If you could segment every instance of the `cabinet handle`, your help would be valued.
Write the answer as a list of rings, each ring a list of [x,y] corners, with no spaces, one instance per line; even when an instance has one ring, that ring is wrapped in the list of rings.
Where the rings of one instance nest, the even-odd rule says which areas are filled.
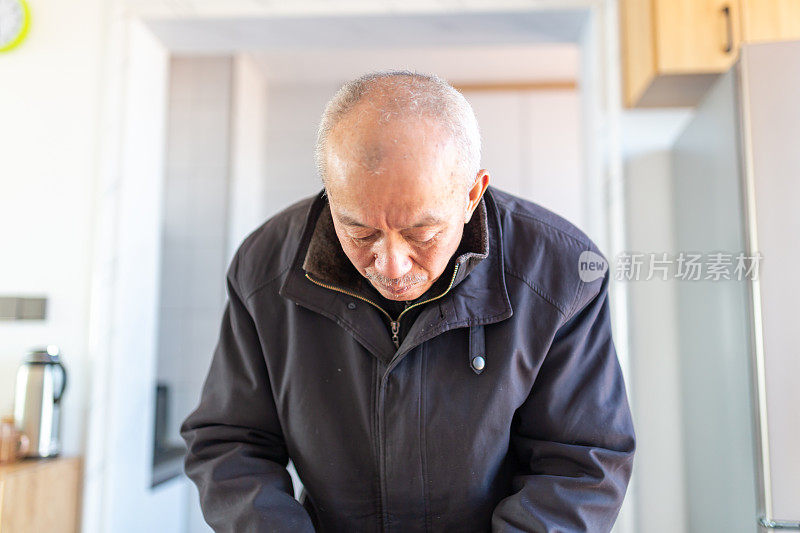
[[[721,9],[725,19],[726,31],[726,44],[723,51],[727,54],[731,53],[733,49],[733,32],[731,16],[730,9],[730,5],[726,5]]]

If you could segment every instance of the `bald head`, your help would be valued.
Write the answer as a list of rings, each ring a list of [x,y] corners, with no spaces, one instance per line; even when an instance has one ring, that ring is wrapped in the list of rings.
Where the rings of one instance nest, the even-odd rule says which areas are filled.
[[[392,157],[415,157],[411,152],[402,153],[402,148],[431,142],[435,145],[447,145],[453,152],[457,169],[454,178],[460,185],[471,185],[480,167],[480,135],[474,113],[463,95],[438,77],[405,71],[385,71],[368,74],[345,84],[326,106],[318,131],[315,157],[318,171],[326,188],[334,168],[342,166],[334,164],[344,158],[380,175]],[[408,142],[412,136],[416,142]]]

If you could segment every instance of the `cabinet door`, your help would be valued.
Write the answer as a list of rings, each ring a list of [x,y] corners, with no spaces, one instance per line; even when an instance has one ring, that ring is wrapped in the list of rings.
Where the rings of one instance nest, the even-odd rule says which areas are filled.
[[[656,56],[655,51],[652,4],[650,0],[620,0],[621,57],[623,81],[624,101],[626,107],[634,107],[651,84],[656,73]]]
[[[789,40],[800,39],[800,1],[796,0],[740,0],[742,16],[742,39],[746,42],[755,42]]]
[[[654,0],[654,4],[656,55],[658,63],[657,71],[661,74],[681,74],[723,72],[729,68],[735,60],[740,39],[740,15],[738,0]]]

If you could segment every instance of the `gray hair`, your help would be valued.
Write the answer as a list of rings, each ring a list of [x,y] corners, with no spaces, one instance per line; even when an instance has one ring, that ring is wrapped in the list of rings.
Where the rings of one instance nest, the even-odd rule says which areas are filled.
[[[339,121],[366,96],[374,94],[385,95],[384,87],[391,89],[391,99],[374,99],[383,120],[389,120],[393,114],[401,119],[410,115],[418,117],[429,117],[435,120],[449,131],[458,150],[464,174],[465,183],[471,186],[480,168],[481,141],[478,123],[472,108],[464,96],[444,80],[435,75],[423,74],[407,70],[387,70],[368,73],[343,85],[325,107],[318,130],[315,151],[315,162],[320,177],[325,185],[327,174],[327,156],[329,137]]]

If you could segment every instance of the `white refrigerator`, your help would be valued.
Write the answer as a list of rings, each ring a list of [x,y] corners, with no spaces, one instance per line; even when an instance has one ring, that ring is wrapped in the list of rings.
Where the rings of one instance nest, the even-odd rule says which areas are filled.
[[[744,45],[736,65],[718,79],[673,147],[673,200],[677,252],[730,255],[733,262],[740,253],[758,271],[723,279],[702,279],[677,282],[683,437],[689,531],[727,533],[800,529],[800,41]]]

